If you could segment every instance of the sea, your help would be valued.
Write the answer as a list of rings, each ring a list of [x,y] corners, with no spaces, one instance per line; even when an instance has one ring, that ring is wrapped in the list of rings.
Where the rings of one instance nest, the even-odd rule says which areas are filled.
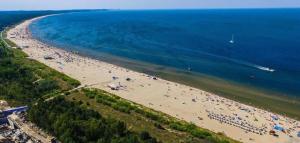
[[[124,61],[132,61],[128,68],[137,64],[144,63],[145,68],[158,67],[179,71],[187,75],[197,76],[199,74],[247,86],[280,93],[283,95],[295,96],[300,97],[300,9],[206,9],[202,10],[99,10],[83,12],[78,12],[66,13],[47,17],[36,21],[29,26],[33,37],[46,43],[52,45],[71,51],[75,51],[84,55],[107,60],[108,62],[114,59],[124,59]],[[118,62],[122,67],[122,62]]]

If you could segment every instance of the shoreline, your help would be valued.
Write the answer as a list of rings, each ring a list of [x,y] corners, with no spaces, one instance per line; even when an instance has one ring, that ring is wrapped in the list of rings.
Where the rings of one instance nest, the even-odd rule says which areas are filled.
[[[259,129],[264,129],[268,132],[273,127],[270,124],[278,122],[270,119],[273,115],[279,118],[280,122],[284,122],[283,126],[290,128],[297,128],[300,123],[295,120],[268,112],[263,110],[233,101],[205,91],[188,86],[165,80],[151,76],[90,58],[77,55],[45,44],[31,38],[28,26],[35,20],[46,17],[47,16],[43,16],[26,21],[7,31],[8,38],[22,48],[24,52],[28,54],[30,58],[34,59],[63,73],[80,81],[82,85],[101,89],[112,93],[126,99],[156,110],[160,111],[183,120],[194,123],[199,126],[215,132],[223,132],[228,136],[234,139],[244,142],[285,142],[292,139],[286,134],[279,132],[280,137],[276,138],[266,133],[262,135],[246,131],[242,128],[230,125],[211,118],[213,116],[219,116],[223,115],[236,117],[240,117],[252,126]],[[120,90],[110,90],[114,86],[119,86]],[[290,133],[297,139],[296,131]],[[52,57],[53,59],[47,59],[44,57]],[[258,121],[253,121],[254,117]]]
[[[298,110],[300,107],[300,99],[297,95],[291,94],[286,93],[278,91],[272,91],[271,89],[267,89],[256,87],[252,85],[247,84],[224,79],[201,73],[191,71],[187,71],[170,67],[163,66],[145,62],[130,59],[116,56],[91,50],[80,50],[76,48],[78,50],[73,50],[72,47],[68,46],[57,45],[46,40],[41,39],[37,37],[32,38],[51,46],[53,46],[71,53],[75,53],[80,56],[94,59],[98,60],[115,65],[128,69],[150,75],[154,75],[160,78],[170,81],[186,85],[219,95],[226,98],[252,106],[283,115],[299,120],[300,118],[300,111],[298,114]]]
[[[85,49],[84,47],[76,46],[60,43],[56,43],[48,39],[44,39],[40,37],[33,34],[33,38],[41,42],[70,52],[74,51],[78,54],[84,57],[88,57],[133,70],[151,75],[154,75],[167,80],[179,83],[201,89],[242,103],[260,108],[280,114],[285,115],[298,120],[300,119],[300,112],[296,109],[300,109],[300,98],[297,92],[292,91],[284,90],[280,90],[281,88],[277,89],[269,85],[280,85],[275,82],[266,83],[264,84],[269,87],[255,85],[252,83],[257,81],[260,82],[261,78],[252,77],[245,81],[244,80],[238,81],[218,77],[203,73],[198,73],[191,71],[187,71],[170,67],[163,66],[152,64],[147,62],[139,61],[104,53],[98,52],[95,50],[89,50],[89,48]],[[286,87],[286,85],[282,83],[281,87]],[[220,72],[222,73],[222,69]],[[31,30],[35,31],[34,29]]]

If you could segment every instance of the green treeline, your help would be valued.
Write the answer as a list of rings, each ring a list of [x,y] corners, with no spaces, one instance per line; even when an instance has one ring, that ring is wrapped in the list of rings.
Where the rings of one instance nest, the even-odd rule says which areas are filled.
[[[114,95],[104,91],[96,89],[82,89],[85,95],[91,99],[95,99],[96,101],[97,102],[111,107],[115,109],[116,110],[129,114],[134,112],[140,114],[145,117],[156,122],[155,126],[158,128],[164,129],[164,127],[174,130],[185,132],[186,132],[197,138],[207,140],[205,141],[217,143],[222,143],[237,142],[235,141],[230,139],[220,134],[220,135],[211,132],[211,131],[200,128],[193,124],[178,120],[172,117],[167,115],[160,112],[155,111],[137,104],[131,102]]]
[[[25,105],[31,105],[27,115],[31,121],[55,136],[61,141],[67,143],[84,143],[88,142],[103,143],[154,143],[158,142],[156,139],[151,137],[148,132],[135,133],[128,131],[125,123],[117,120],[103,118],[100,114],[92,110],[87,109],[77,104],[71,102],[65,101],[63,97],[59,96],[49,101],[44,100],[58,95],[76,87],[81,84],[79,82],[36,61],[27,58],[26,54],[18,49],[7,48],[0,40],[0,98],[8,101],[12,106]]]
[[[65,143],[130,143],[157,143],[156,139],[151,137],[148,132],[142,132],[139,134],[128,131],[125,123],[117,120],[111,119],[106,119],[96,112],[92,110],[81,107],[80,103],[68,102],[62,97],[57,97],[49,102],[40,101],[37,105],[32,107],[29,111],[28,115],[30,120],[54,135],[61,141]]]
[[[12,105],[24,105],[29,104],[34,101],[43,96],[47,95],[51,96],[53,94],[72,89],[80,84],[79,82],[48,67],[34,60],[28,59],[24,53],[18,49],[14,49],[6,48],[2,41],[0,43],[0,98],[8,101]]]

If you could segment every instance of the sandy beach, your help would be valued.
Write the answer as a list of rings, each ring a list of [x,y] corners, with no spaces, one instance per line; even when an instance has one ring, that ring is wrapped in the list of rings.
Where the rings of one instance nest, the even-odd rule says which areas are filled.
[[[290,118],[279,115],[263,110],[233,101],[199,89],[161,79],[154,76],[137,72],[114,65],[108,63],[82,56],[47,45],[37,40],[32,38],[28,27],[33,21],[45,17],[41,17],[28,20],[7,31],[7,38],[17,44],[29,57],[47,65],[67,75],[80,81],[83,86],[97,88],[113,93],[121,97],[156,110],[197,125],[217,133],[221,132],[230,137],[239,141],[249,143],[300,143],[300,138],[296,135],[300,130],[300,122]]]

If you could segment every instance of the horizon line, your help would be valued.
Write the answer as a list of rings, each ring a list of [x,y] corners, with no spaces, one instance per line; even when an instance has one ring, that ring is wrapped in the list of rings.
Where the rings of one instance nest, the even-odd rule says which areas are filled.
[[[10,11],[71,11],[80,10],[84,11],[93,10],[225,10],[248,9],[300,9],[300,7],[239,7],[233,7],[225,8],[221,7],[219,8],[133,8],[129,9],[117,8],[106,8],[92,9],[86,8],[88,9],[83,8],[65,9],[31,9],[33,10],[25,9],[20,9],[2,10],[0,9],[1,12]]]

